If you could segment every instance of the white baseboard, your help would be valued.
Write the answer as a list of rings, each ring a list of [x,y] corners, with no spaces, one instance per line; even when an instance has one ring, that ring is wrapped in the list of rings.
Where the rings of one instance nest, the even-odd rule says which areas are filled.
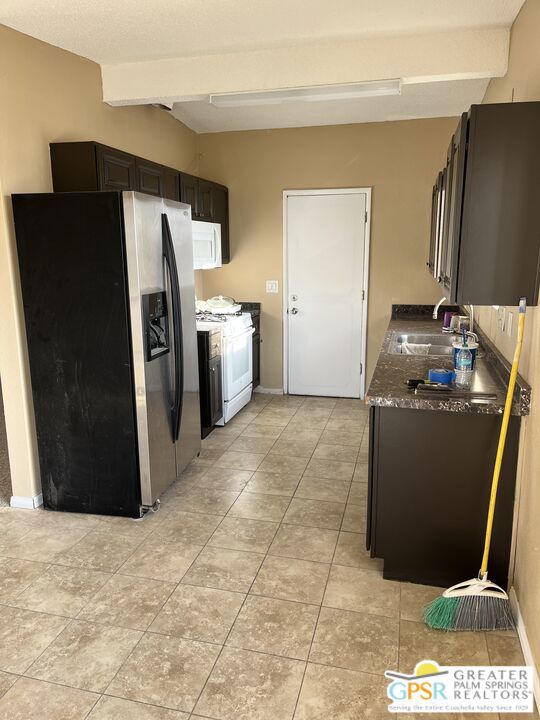
[[[518,600],[514,588],[511,588],[509,595],[510,604],[515,619],[518,636],[522,649],[526,665],[531,666],[533,670],[534,696],[537,708],[540,710],[540,679],[528,638],[524,621],[520,611]]]
[[[10,506],[14,508],[29,509],[36,509],[43,504],[43,497],[42,493],[32,497],[20,496],[12,496],[10,502]]]
[[[252,392],[265,394],[284,395],[283,388],[265,388],[259,385]]]

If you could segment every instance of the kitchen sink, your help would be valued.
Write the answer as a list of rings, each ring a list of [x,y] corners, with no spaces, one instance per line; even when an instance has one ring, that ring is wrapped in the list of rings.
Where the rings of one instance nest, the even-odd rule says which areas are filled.
[[[452,344],[455,340],[457,336],[452,335],[417,333],[399,333],[395,332],[391,342],[389,350],[391,354],[439,356],[444,357],[453,355],[453,349]]]

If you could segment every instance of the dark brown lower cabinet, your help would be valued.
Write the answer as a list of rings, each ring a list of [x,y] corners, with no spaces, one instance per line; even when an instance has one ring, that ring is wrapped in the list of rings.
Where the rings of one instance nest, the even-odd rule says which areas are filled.
[[[259,332],[255,332],[252,337],[253,370],[253,390],[260,385],[260,348],[261,338]]]
[[[384,578],[444,587],[477,576],[481,561],[492,474],[502,416],[494,415],[376,407],[370,409],[370,439],[366,543],[372,557],[384,559]],[[500,481],[489,564],[489,578],[506,589],[508,581],[520,418],[511,416]]]
[[[197,331],[198,347],[199,381],[201,425],[201,437],[206,437],[213,429],[223,414],[222,371],[221,342],[220,329],[216,331]]]

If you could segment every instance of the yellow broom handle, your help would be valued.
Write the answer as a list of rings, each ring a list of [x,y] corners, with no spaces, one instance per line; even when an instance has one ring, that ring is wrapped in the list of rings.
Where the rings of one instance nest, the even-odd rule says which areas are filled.
[[[521,299],[519,309],[518,329],[516,346],[509,380],[503,416],[493,474],[489,506],[486,529],[484,549],[479,576],[481,579],[487,572],[488,560],[489,556],[498,486],[507,432],[510,416],[523,338],[526,303],[525,299]]]

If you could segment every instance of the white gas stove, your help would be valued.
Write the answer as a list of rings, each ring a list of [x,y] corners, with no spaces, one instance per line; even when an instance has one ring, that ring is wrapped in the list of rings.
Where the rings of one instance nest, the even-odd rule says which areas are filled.
[[[237,305],[233,301],[227,306],[234,311],[228,314],[221,309],[216,313],[216,308],[202,308],[202,303],[198,302],[196,323],[197,329],[202,331],[219,328],[221,332],[223,407],[223,418],[216,424],[223,425],[227,422],[243,407],[250,401],[252,392],[252,337],[254,330],[250,313],[241,313],[241,306]]]
[[[220,327],[223,336],[229,336],[239,334],[252,326],[251,313],[225,314],[223,313],[217,314],[197,312],[196,317],[197,330],[203,330],[217,327]]]

